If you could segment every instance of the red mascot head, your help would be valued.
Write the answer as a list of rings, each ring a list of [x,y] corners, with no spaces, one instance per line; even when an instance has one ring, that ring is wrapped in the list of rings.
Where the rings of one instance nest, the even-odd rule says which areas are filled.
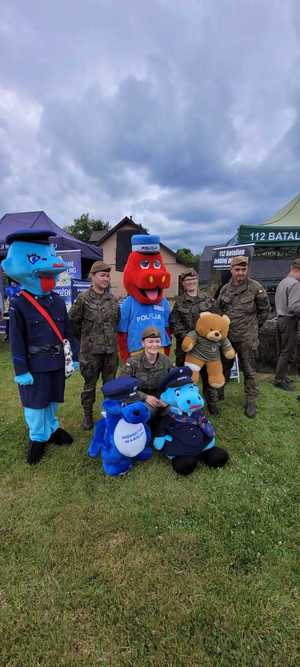
[[[163,297],[163,290],[170,287],[170,275],[165,266],[160,252],[160,240],[158,236],[150,235],[134,235],[131,240],[132,244],[132,251],[129,256],[124,271],[124,285],[129,295],[135,298],[139,303],[146,304],[159,304]]]

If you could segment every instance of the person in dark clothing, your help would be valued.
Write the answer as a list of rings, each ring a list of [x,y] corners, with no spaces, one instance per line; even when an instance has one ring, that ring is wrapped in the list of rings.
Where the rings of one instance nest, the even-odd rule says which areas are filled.
[[[10,320],[10,344],[15,373],[14,380],[18,386],[25,419],[29,432],[29,444],[27,454],[27,463],[36,464],[44,456],[46,443],[51,442],[58,445],[71,444],[74,440],[69,433],[60,427],[57,415],[58,404],[64,401],[65,373],[66,360],[63,343],[70,343],[74,357],[73,369],[78,366],[76,342],[72,337],[65,304],[62,298],[54,291],[56,276],[67,268],[61,257],[56,256],[54,248],[49,239],[54,235],[52,230],[18,230],[5,239],[9,247],[6,259],[2,263],[2,267],[8,276],[19,281],[22,286],[21,291],[11,300],[9,316]],[[68,359],[70,367],[71,356],[68,350]]]
[[[235,359],[226,359],[223,355],[222,357],[223,372],[225,379],[225,384],[227,383],[229,382],[231,374],[231,370],[234,364]],[[214,299],[217,301],[220,293],[223,286],[227,284],[231,278],[231,274],[230,270],[222,270],[221,273],[221,282],[214,295]],[[218,390],[218,400],[222,402],[225,398],[225,385]]]
[[[238,355],[240,365],[244,375],[245,391],[245,415],[249,418],[256,418],[256,400],[258,393],[256,382],[254,356],[259,343],[258,331],[269,315],[270,307],[268,296],[262,285],[256,281],[248,277],[248,256],[236,256],[231,259],[231,280],[221,288],[217,303],[222,313],[226,314],[230,319],[229,338]]]
[[[292,358],[295,351],[298,322],[300,317],[300,258],[295,258],[290,268],[290,272],[277,286],[275,297],[275,302],[277,317],[277,328],[279,343],[279,357],[277,363],[274,381],[274,386],[287,391],[293,391],[291,383],[288,377],[288,370],[289,362]]]
[[[185,354],[182,348],[182,343],[183,339],[190,331],[194,330],[198,317],[201,312],[210,311],[215,308],[215,300],[206,293],[199,290],[197,272],[191,268],[186,271],[181,278],[181,282],[183,293],[176,297],[170,318],[170,326],[176,340],[176,367],[184,366]],[[217,404],[218,396],[217,391],[209,387],[206,368],[201,370],[201,377],[203,385],[203,392],[205,396],[210,413],[216,416],[219,414]]]

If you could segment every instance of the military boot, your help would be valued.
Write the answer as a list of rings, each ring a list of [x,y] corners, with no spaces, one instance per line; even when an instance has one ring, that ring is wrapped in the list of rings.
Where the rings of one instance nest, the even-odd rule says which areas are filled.
[[[94,425],[93,416],[93,407],[91,406],[84,406],[84,417],[83,421],[82,426],[84,430],[90,430],[92,429]]]
[[[220,415],[220,412],[217,404],[218,400],[218,391],[210,387],[208,387],[205,393],[205,397],[207,405],[208,410],[211,415],[217,417]]]
[[[245,406],[245,409],[244,414],[249,418],[255,418],[256,416],[256,404],[255,400],[247,399]]]

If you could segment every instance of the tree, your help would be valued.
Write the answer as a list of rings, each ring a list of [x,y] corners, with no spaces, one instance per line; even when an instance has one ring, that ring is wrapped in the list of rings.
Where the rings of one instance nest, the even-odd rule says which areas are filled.
[[[200,255],[194,255],[190,249],[186,248],[181,248],[183,249],[178,249],[176,252],[176,257],[181,263],[194,268],[198,271],[199,265]]]
[[[80,241],[89,242],[92,232],[97,231],[103,231],[105,232],[109,230],[110,226],[109,222],[105,222],[100,219],[95,219],[90,217],[89,213],[84,213],[78,218],[74,219],[73,224],[65,227],[66,231]]]

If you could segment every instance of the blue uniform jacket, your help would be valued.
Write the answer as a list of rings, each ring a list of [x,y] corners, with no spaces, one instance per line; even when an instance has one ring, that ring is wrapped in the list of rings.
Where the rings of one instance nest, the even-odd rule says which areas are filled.
[[[10,324],[10,343],[16,376],[29,372],[34,373],[54,371],[64,368],[65,362],[62,344],[48,323],[43,317],[25,297],[19,294],[12,300],[9,312]],[[63,337],[68,339],[71,343],[74,360],[78,360],[78,345],[71,333],[70,325],[64,301],[61,297],[52,291],[49,295],[35,296],[35,298],[45,310],[47,310],[59,329]],[[34,353],[30,348],[37,348],[51,346],[51,349]]]
[[[201,425],[204,414],[201,408],[190,417],[187,415],[180,416],[168,413],[160,419],[156,432],[157,437],[168,435],[172,436],[172,441],[165,443],[163,450],[164,455],[172,457],[183,456],[196,456],[200,455],[202,451],[214,445],[214,433],[207,435]]]

